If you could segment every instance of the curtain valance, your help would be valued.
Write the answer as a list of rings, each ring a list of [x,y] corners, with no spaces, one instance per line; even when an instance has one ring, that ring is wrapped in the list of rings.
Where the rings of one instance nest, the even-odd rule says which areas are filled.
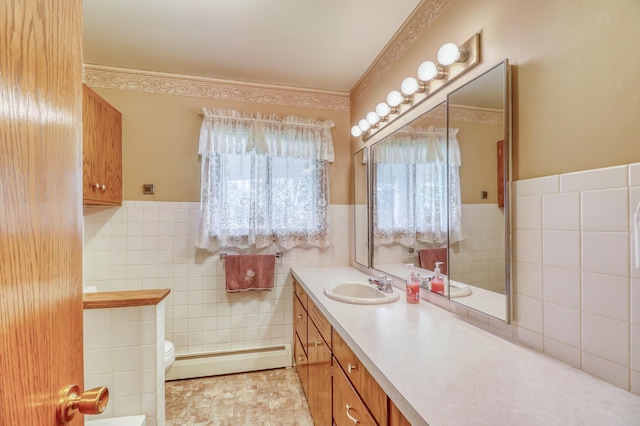
[[[426,128],[416,127],[408,127],[394,133],[375,145],[373,162],[378,163],[393,163],[416,164],[447,163],[447,147],[446,128],[440,128],[430,127]],[[457,138],[458,128],[449,128],[449,164],[461,165],[459,144]]]
[[[276,157],[306,159],[333,162],[335,158],[333,140],[331,132],[334,122],[329,120],[318,120],[292,116],[282,117],[271,115],[264,115],[257,113],[247,113],[231,110],[213,109],[203,108],[201,112],[203,119],[201,127],[199,146],[199,154],[203,155],[211,153],[230,154],[240,154],[254,151],[261,154],[269,154]]]

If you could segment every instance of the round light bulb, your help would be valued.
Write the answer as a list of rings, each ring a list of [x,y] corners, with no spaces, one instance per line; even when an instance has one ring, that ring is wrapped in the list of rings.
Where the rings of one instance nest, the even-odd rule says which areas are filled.
[[[369,123],[366,119],[361,119],[358,123],[359,128],[364,132],[370,129],[371,125]]]
[[[414,94],[419,88],[419,87],[418,83],[416,79],[412,77],[407,77],[402,81],[401,86],[401,90],[405,95],[409,96]]]
[[[438,68],[434,62],[430,61],[426,61],[421,64],[418,69],[418,75],[419,79],[426,82],[431,80],[437,77],[439,73]]]
[[[389,105],[383,102],[380,102],[376,107],[375,111],[379,117],[384,117],[388,116],[391,111],[391,109]]]
[[[387,102],[390,107],[395,107],[401,104],[403,100],[403,97],[401,93],[397,91],[391,91],[387,96]]]
[[[458,47],[455,43],[445,43],[439,48],[437,55],[438,60],[442,65],[447,66],[451,65],[459,59],[461,55],[460,49]]]
[[[366,115],[366,119],[368,123],[372,126],[373,126],[379,122],[380,120],[380,118],[376,112],[371,111]]]
[[[351,127],[351,132],[352,136],[357,137],[361,136],[363,132],[362,131],[358,125]]]

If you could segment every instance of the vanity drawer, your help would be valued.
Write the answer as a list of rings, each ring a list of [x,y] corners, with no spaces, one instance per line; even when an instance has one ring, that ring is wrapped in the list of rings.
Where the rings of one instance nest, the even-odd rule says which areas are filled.
[[[352,426],[356,424],[365,426],[370,425],[378,425],[378,424],[367,408],[364,402],[358,395],[347,378],[344,372],[334,358],[333,391],[333,417],[336,426]]]
[[[300,284],[299,284],[295,278],[293,278],[294,293],[301,303],[305,310],[308,309],[308,298],[307,294]]]
[[[305,394],[309,399],[308,386],[308,359],[303,349],[303,346],[298,336],[294,336],[294,355],[296,366],[297,372]]]
[[[365,367],[361,365],[360,361],[347,344],[337,332],[333,329],[332,348],[334,356],[344,370],[345,374],[351,382],[379,424],[387,424],[387,419],[388,415],[387,408],[387,395],[378,384]]]
[[[325,341],[326,341],[330,349],[332,346],[332,326],[319,309],[313,302],[309,302],[308,307],[308,315],[315,325]]]
[[[307,318],[307,313],[300,301],[294,298],[293,309],[293,317],[295,334],[299,337],[303,350],[306,355],[307,352],[308,337]]]

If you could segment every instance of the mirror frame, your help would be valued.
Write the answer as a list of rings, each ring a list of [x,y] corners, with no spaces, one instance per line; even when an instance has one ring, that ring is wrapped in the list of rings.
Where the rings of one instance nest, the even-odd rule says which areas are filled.
[[[370,149],[368,145],[353,153],[353,173],[354,191],[353,195],[354,199],[353,224],[354,252],[354,263],[365,268],[372,268],[373,260],[372,228],[372,210],[371,195],[370,168],[370,161],[369,157]],[[365,229],[367,241],[366,245],[367,253],[366,259],[367,263],[366,265],[359,262],[357,254],[358,246],[358,219],[360,219],[357,215],[356,209],[358,205],[356,202],[357,199],[356,192],[358,188],[356,178],[357,157],[361,154],[365,160],[365,193],[366,219],[367,225]]]
[[[450,301],[466,308],[478,311],[509,324],[511,323],[512,313],[512,267],[511,263],[512,257],[512,217],[511,213],[512,155],[512,128],[511,73],[509,59],[504,59],[459,87],[447,93],[447,112],[446,117],[448,130],[450,126],[451,115],[448,108],[452,105],[449,101],[450,97],[468,85],[491,72],[503,66],[502,80],[503,84],[503,133],[504,147],[503,162],[504,174],[503,178],[504,216],[504,246],[505,250],[504,257],[505,262],[504,275],[505,305],[505,318],[499,318],[466,305],[460,301],[449,297]],[[448,241],[448,252],[452,249]]]
[[[511,251],[512,245],[511,189],[512,177],[512,134],[511,67],[507,58],[498,63],[452,90],[445,90],[438,94],[425,100],[399,117],[390,125],[377,132],[366,142],[364,147],[356,152],[353,157],[363,150],[366,150],[367,160],[366,178],[367,184],[368,246],[369,252],[367,258],[368,264],[365,269],[383,272],[376,269],[374,264],[373,223],[372,183],[371,174],[370,147],[412,122],[427,112],[443,103],[446,107],[446,128],[449,129],[449,95],[465,88],[465,86],[499,67],[504,66],[503,74],[504,136],[504,154],[505,180],[504,184],[505,268],[505,318],[499,318],[460,303],[453,298],[438,295],[434,293],[429,294],[447,298],[453,302],[468,309],[477,311],[509,324],[512,317],[512,255]],[[354,226],[355,224],[355,187],[354,189]],[[406,278],[393,275],[403,281]],[[447,242],[448,251],[450,250],[449,243]],[[366,266],[356,262],[360,266]]]

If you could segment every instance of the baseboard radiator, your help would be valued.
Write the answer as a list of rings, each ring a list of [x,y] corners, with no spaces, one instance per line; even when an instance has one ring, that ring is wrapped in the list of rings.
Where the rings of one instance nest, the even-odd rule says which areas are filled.
[[[292,366],[291,343],[285,343],[281,345],[225,350],[208,353],[177,355],[174,364],[166,376],[166,380],[174,380],[218,375],[278,368],[288,368]]]

